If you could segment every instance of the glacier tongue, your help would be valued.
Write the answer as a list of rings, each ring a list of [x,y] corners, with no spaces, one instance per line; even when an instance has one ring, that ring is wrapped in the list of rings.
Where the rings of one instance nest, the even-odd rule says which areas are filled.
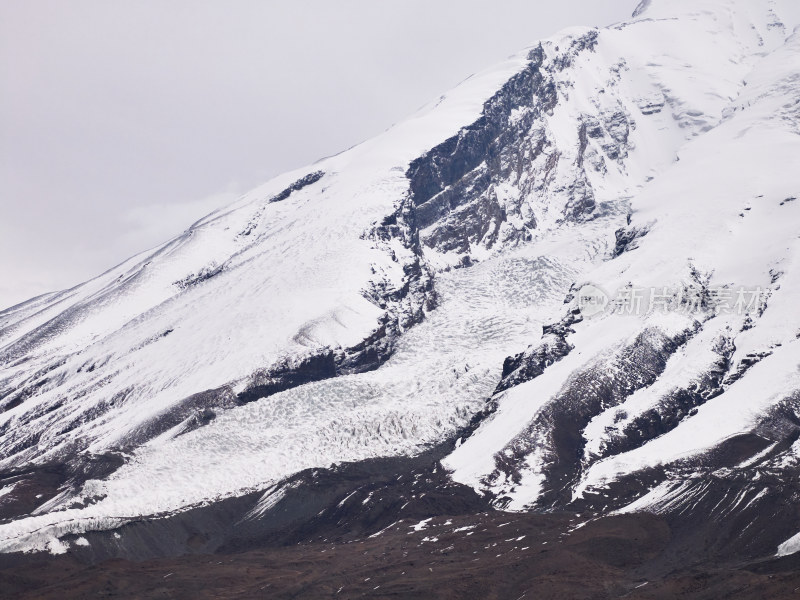
[[[481,409],[499,381],[497,367],[508,354],[541,335],[541,325],[550,319],[576,275],[608,250],[606,232],[619,224],[620,218],[601,219],[588,228],[566,230],[538,244],[525,246],[465,269],[452,270],[437,277],[440,305],[426,319],[403,335],[393,356],[379,370],[342,376],[300,386],[224,412],[203,427],[176,436],[176,431],[168,432],[137,449],[129,462],[104,481],[89,480],[71,501],[86,500],[93,502],[85,508],[54,511],[4,526],[7,551],[34,543],[45,544],[55,535],[113,526],[141,514],[161,514],[214,499],[258,489],[306,468],[385,455],[414,453],[456,433]],[[32,540],[23,532],[39,530]]]
[[[738,436],[753,435],[765,442],[742,463],[749,468],[796,468],[798,454],[778,433],[776,410],[793,410],[800,379],[798,236],[800,52],[796,7],[776,0],[643,1],[631,21],[600,30],[580,28],[565,31],[484,72],[373,140],[268,183],[232,205],[197,222],[183,235],[71,290],[47,295],[0,312],[0,466],[7,471],[64,463],[77,473],[35,511],[0,525],[0,550],[61,549],[63,534],[113,528],[144,515],[162,515],[272,486],[303,469],[382,456],[410,455],[461,436],[445,463],[453,479],[485,492],[500,507],[517,510],[582,505],[642,510],[668,506],[680,489],[692,497],[693,480],[708,454]],[[577,295],[586,282],[610,294],[626,289],[699,289],[706,296],[691,312],[580,315]],[[711,291],[764,290],[766,305],[719,314],[707,301]],[[498,389],[504,361],[511,356],[524,366]],[[549,346],[554,330],[563,344],[555,354]],[[92,470],[108,456],[113,468]]]

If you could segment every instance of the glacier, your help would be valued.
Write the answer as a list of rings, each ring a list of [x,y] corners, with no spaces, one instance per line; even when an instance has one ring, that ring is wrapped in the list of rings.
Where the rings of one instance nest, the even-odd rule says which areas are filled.
[[[382,457],[412,456],[447,443],[442,465],[452,480],[474,489],[504,511],[546,511],[570,506],[590,514],[679,511],[714,501],[703,514],[728,518],[737,511],[763,511],[786,496],[800,462],[796,433],[800,416],[800,199],[800,8],[788,0],[644,0],[629,21],[601,29],[573,28],[544,39],[457,87],[373,140],[275,179],[194,224],[181,235],[73,289],[44,295],[0,312],[0,473],[17,474],[66,463],[70,475],[32,510],[0,522],[0,551],[65,550],[62,537],[112,529],[143,518],[158,518],[254,492],[273,494],[287,478],[306,469]],[[693,310],[581,315],[577,294],[587,284],[610,293],[625,289],[700,290],[703,299]],[[708,299],[714,291],[764,290],[765,305],[719,312]],[[800,520],[764,540],[763,550],[785,554],[800,550]],[[0,505],[21,484],[0,486]]]

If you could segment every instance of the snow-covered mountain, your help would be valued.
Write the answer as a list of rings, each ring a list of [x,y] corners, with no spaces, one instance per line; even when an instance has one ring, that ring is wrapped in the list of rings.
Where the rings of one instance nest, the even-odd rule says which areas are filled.
[[[89,532],[108,532],[144,518],[163,518],[257,492],[250,516],[266,516],[305,471],[382,457],[410,457],[436,448],[450,480],[473,488],[497,508],[515,511],[577,510],[587,515],[650,511],[733,531],[754,556],[800,551],[800,485],[800,44],[800,6],[791,0],[643,0],[629,21],[603,29],[573,28],[541,41],[465,83],[373,140],[270,182],[193,225],[182,235],[70,290],[49,294],[0,312],[0,510],[0,551],[65,550]]]

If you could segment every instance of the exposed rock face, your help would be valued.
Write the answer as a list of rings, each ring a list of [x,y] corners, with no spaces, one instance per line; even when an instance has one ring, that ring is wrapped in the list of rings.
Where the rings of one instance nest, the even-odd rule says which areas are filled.
[[[566,339],[569,334],[575,332],[569,327],[580,319],[576,315],[571,314],[557,324],[544,326],[542,338],[538,345],[530,347],[525,351],[515,356],[507,358],[504,363],[500,382],[495,392],[501,392],[531,380],[543,374],[546,368],[567,355],[573,348]]]
[[[413,201],[417,208],[423,243],[428,248],[444,254],[451,253],[472,259],[484,249],[512,245],[531,240],[543,220],[547,226],[553,217],[542,214],[541,197],[554,195],[545,205],[553,205],[547,212],[560,211],[559,221],[577,222],[591,217],[597,205],[592,179],[586,172],[603,173],[607,171],[605,160],[622,161],[628,155],[629,133],[636,125],[626,111],[609,109],[598,103],[598,114],[586,114],[573,140],[551,129],[550,120],[559,101],[558,84],[562,73],[572,67],[577,57],[596,50],[598,32],[592,29],[549,57],[541,45],[530,51],[528,67],[507,82],[485,105],[480,119],[411,163],[408,173]],[[617,75],[624,64],[615,66]]]
[[[365,234],[365,238],[372,240],[396,262],[398,258],[391,245],[398,242],[410,252],[410,258],[403,266],[402,284],[398,287],[393,287],[391,281],[386,278],[372,280],[370,289],[365,292],[366,296],[381,308],[387,310],[386,323],[374,341],[384,338],[383,342],[390,350],[392,339],[399,335],[406,329],[422,321],[425,312],[436,308],[437,297],[434,287],[434,273],[428,265],[420,241],[420,226],[417,208],[408,199],[404,199],[395,211]],[[368,339],[362,345],[370,346],[374,342]],[[359,359],[351,360],[352,368],[357,367],[356,363]],[[384,352],[381,356],[388,359],[388,353]],[[364,351],[355,349],[356,353]]]
[[[237,395],[238,402],[251,402],[300,385],[346,374],[360,373],[377,368],[391,356],[396,341],[403,331],[421,322],[426,312],[436,308],[433,272],[427,264],[420,243],[417,210],[408,200],[401,202],[395,211],[365,233],[363,237],[389,255],[394,263],[400,261],[392,246],[399,244],[409,253],[410,259],[402,265],[402,277],[400,286],[394,285],[389,277],[381,277],[384,273],[373,268],[374,277],[370,282],[370,288],[363,292],[366,298],[385,312],[380,320],[380,324],[369,337],[349,348],[326,349],[298,360],[286,359],[279,364],[258,371],[250,377],[246,389]],[[302,329],[295,337],[299,343],[303,344],[307,333]],[[304,184],[309,185],[322,177],[322,173],[317,178]]]
[[[408,172],[412,197],[422,229],[431,229],[424,235],[424,244],[439,251],[469,254],[471,247],[480,245],[490,248],[497,243],[503,223],[507,221],[507,210],[515,208],[499,202],[494,187],[509,178],[520,180],[524,166],[541,155],[547,142],[543,137],[529,135],[536,120],[554,108],[556,97],[554,82],[543,73],[544,52],[541,46],[531,51],[529,66],[506,83],[500,91],[484,105],[483,115],[480,119],[411,163]],[[528,217],[523,230],[512,232],[506,240],[530,235],[530,230],[536,226],[535,219]]]
[[[730,359],[735,349],[728,339],[721,339],[713,351],[720,357],[705,369],[698,379],[693,381],[686,387],[676,387],[660,399],[657,405],[637,415],[630,421],[621,418],[628,416],[623,414],[619,415],[624,423],[619,433],[610,431],[608,440],[603,443],[603,455],[612,455],[624,452],[640,446],[647,442],[676,428],[682,420],[697,413],[697,408],[724,392],[723,381],[731,366]]]
[[[544,464],[545,488],[539,495],[538,503],[543,506],[562,503],[571,497],[571,490],[581,469],[580,458],[584,444],[583,431],[593,417],[603,411],[621,404],[636,391],[653,384],[665,368],[667,360],[693,333],[690,329],[671,336],[657,329],[650,329],[642,332],[628,344],[573,373],[556,395],[541,409],[532,422],[495,456],[496,470],[486,478],[486,483],[498,497],[497,503],[503,507],[509,500],[503,498],[503,485],[498,486],[498,480],[507,481],[510,486],[519,485],[529,456],[535,452]],[[545,369],[531,369],[532,379],[541,375]],[[526,381],[521,377],[516,385]]]
[[[299,191],[304,188],[315,183],[321,179],[326,174],[322,171],[315,171],[317,172],[310,173],[301,178],[271,198],[269,202],[277,202],[285,200],[293,193]]]
[[[636,249],[638,246],[638,240],[647,234],[647,227],[632,227],[619,228],[615,233],[616,239],[616,244],[614,249],[613,256],[617,257],[626,252]]]

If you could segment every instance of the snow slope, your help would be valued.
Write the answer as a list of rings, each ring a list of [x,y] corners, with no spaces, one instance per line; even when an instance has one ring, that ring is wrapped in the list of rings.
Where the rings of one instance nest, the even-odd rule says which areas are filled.
[[[270,182],[195,224],[181,236],[71,290],[43,296],[0,313],[0,468],[10,471],[67,462],[82,474],[28,515],[0,524],[0,550],[63,549],[63,534],[110,529],[142,516],[165,514],[271,486],[306,468],[382,456],[413,454],[465,432],[444,462],[453,478],[494,497],[498,506],[520,510],[587,502],[598,493],[619,510],[652,510],[682,485],[667,468],[706,454],[737,436],[763,430],[763,421],[797,395],[800,345],[798,252],[800,79],[800,9],[778,0],[644,0],[630,21],[601,30],[576,28],[552,36],[465,83],[374,140]],[[700,291],[697,306],[675,296],[669,310],[611,311],[582,318],[579,289],[588,282],[612,295],[622,289]],[[761,290],[764,304],[715,307],[712,296]],[[109,453],[123,457],[122,467],[99,475],[80,466]],[[615,501],[609,489],[633,478],[641,488],[635,498]],[[766,459],[794,467],[794,446]],[[477,414],[485,417],[475,431],[465,428]]]
[[[672,338],[696,328],[669,357],[662,373],[620,398],[603,398],[597,408],[584,407],[581,444],[585,452],[568,485],[576,496],[621,477],[702,453],[739,434],[751,431],[767,411],[797,392],[800,351],[797,305],[798,204],[791,200],[800,186],[798,124],[800,36],[781,24],[771,10],[757,20],[760,3],[697,3],[692,25],[712,30],[713,36],[692,32],[685,17],[671,25],[688,38],[670,47],[670,55],[656,59],[644,51],[637,73],[649,72],[662,88],[687,90],[668,103],[680,127],[694,129],[692,137],[677,149],[677,159],[632,198],[629,231],[646,232],[629,251],[586,274],[582,279],[612,293],[627,286],[646,291],[694,288],[727,293],[734,306],[740,290],[762,290],[767,302],[762,314],[756,305],[716,309],[705,304],[694,311],[673,311],[666,325],[659,306],[648,307],[646,295],[639,315],[605,313],[575,326],[576,334],[568,338],[576,349],[541,376],[501,394],[497,413],[447,459],[456,479],[507,496],[510,508],[537,505],[556,459],[551,422],[536,419],[550,403],[589,401],[571,396],[575,373],[612,368],[624,373],[625,367],[608,358],[609,350],[630,345],[632,339],[654,326]],[[687,407],[677,427],[630,440],[630,430],[642,426],[642,418],[669,400],[677,390],[703,385],[702,379],[722,361],[731,372],[743,371],[753,357],[766,357],[737,379],[732,378],[700,407]],[[656,4],[640,16],[637,24],[603,33],[612,38],[636,36],[636,48],[663,47],[653,31],[667,3]],[[537,447],[521,459],[514,474],[499,468],[495,456],[519,454],[520,434],[529,446],[531,437],[538,439]],[[666,64],[680,65],[680,69],[663,69]]]

